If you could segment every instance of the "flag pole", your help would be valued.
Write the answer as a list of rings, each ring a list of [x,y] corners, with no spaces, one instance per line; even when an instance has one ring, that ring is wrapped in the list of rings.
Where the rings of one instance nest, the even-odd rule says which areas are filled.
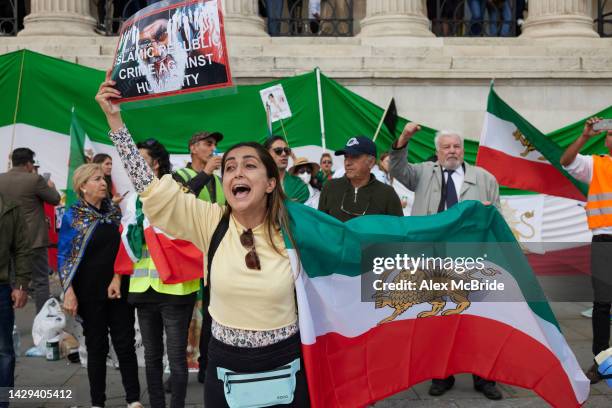
[[[266,102],[265,106],[266,114],[266,124],[268,132],[268,137],[271,137],[273,133],[272,132],[272,126],[270,109],[270,105]]]
[[[22,56],[19,77],[14,114],[13,121],[13,126],[9,151],[9,159],[7,162],[7,170],[10,170],[11,165],[12,161],[10,158],[13,150],[16,133],[16,124],[20,98],[22,83],[23,71],[25,54],[26,50],[22,50]]]
[[[288,146],[289,146],[289,143],[288,139],[284,126],[282,118],[280,120],[279,118],[281,125],[281,126],[285,140]]]
[[[387,113],[389,108],[391,104],[391,102],[390,102],[385,109],[377,128],[373,138],[373,141],[376,141],[377,138]]]
[[[320,73],[320,69],[317,67],[315,69],[317,84],[318,103],[319,107],[320,121],[321,139],[321,143],[323,150],[326,150],[326,140],[324,120],[322,93]]]

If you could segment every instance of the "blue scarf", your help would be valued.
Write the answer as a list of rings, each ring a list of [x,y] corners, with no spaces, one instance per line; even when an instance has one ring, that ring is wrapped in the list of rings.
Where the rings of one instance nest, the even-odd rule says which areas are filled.
[[[83,255],[96,228],[101,223],[111,223],[118,226],[121,219],[121,213],[118,207],[112,203],[109,199],[104,199],[101,206],[101,211],[98,211],[81,199],[70,207],[64,214],[59,235],[58,246],[58,272],[64,292],[68,289],[81,262]]]

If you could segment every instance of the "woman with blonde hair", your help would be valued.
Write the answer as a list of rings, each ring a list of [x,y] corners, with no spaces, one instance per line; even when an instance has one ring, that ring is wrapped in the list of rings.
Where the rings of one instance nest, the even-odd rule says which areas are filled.
[[[117,106],[110,102],[120,94],[112,87],[115,83],[108,77],[101,85],[96,98],[106,116],[111,130],[109,134],[143,203],[143,211],[151,223],[176,238],[189,240],[210,257],[209,249],[217,250],[208,263],[206,280],[210,288],[210,314],[212,318],[212,337],[208,346],[208,360],[204,388],[204,402],[206,407],[243,406],[272,406],[283,400],[282,407],[309,407],[308,389],[301,359],[301,345],[298,328],[294,276],[281,230],[293,242],[277,165],[267,151],[257,143],[240,143],[227,150],[222,159],[222,184],[228,205],[222,206],[199,200],[191,194],[184,194],[169,174],[158,180],[144,161],[122,120]],[[255,386],[256,392],[242,392]]]
[[[135,350],[134,310],[120,294],[120,285],[128,282],[123,278],[114,275],[114,263],[120,241],[119,224],[121,215],[118,209],[107,196],[107,186],[101,166],[97,164],[84,164],[75,170],[73,178],[73,187],[79,198],[64,214],[58,245],[58,269],[64,293],[64,311],[73,316],[79,315],[82,320],[88,357],[87,366],[92,407],[104,407],[106,396],[106,361],[109,350],[108,337],[109,332],[117,355],[128,408],[141,408],[137,360]]]

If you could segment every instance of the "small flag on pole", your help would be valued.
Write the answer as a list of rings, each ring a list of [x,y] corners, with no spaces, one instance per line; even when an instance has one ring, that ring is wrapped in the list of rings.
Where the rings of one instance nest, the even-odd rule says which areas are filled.
[[[395,129],[397,124],[398,118],[395,102],[393,97],[385,110],[381,119],[377,127],[373,140],[376,141],[381,128],[384,123],[393,138],[395,137]]]
[[[395,103],[394,98],[392,98],[385,115],[383,119],[383,122],[393,137],[395,136],[395,131],[398,119],[398,117]]]
[[[74,107],[72,109],[70,132],[70,145],[69,168],[68,177],[66,185],[66,207],[68,207],[75,202],[79,198],[72,188],[72,181],[74,172],[78,167],[86,162],[84,151],[85,145],[86,134],[79,122]]]

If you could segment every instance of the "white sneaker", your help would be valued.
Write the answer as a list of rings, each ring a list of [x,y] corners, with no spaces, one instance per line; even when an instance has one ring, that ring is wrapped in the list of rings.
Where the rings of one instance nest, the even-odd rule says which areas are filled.
[[[581,313],[582,316],[586,318],[592,318],[592,316],[593,308],[588,308],[590,309],[585,310],[582,312]],[[612,314],[611,312],[610,316],[611,324],[612,322]]]
[[[137,401],[135,402],[134,402],[127,404],[127,408],[144,408],[144,406],[140,403],[142,402]]]

